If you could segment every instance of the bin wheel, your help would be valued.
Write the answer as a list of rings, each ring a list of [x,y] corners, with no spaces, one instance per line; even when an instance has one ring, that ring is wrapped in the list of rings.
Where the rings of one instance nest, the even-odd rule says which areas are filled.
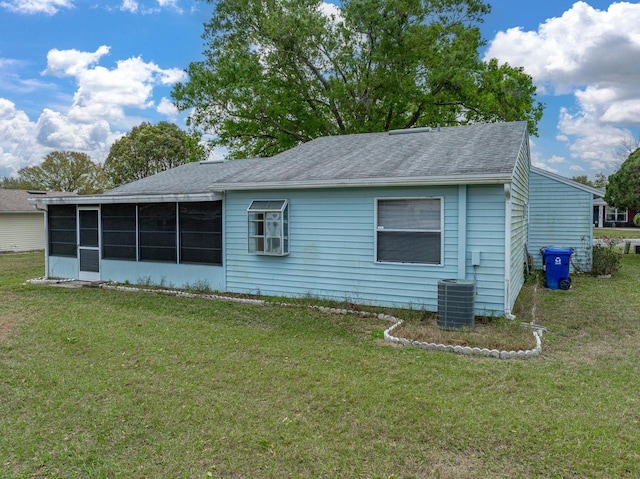
[[[564,290],[569,290],[571,287],[571,280],[570,278],[566,278],[559,281],[559,289]]]

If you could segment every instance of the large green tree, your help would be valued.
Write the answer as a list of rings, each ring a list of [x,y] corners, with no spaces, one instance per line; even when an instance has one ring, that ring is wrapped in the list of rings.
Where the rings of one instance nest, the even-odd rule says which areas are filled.
[[[629,156],[623,163],[618,171],[609,176],[609,182],[606,187],[605,201],[611,206],[619,208],[628,208],[632,209],[636,212],[640,212],[640,147],[633,152]]]
[[[101,165],[92,161],[88,155],[80,152],[66,151],[55,151],[46,155],[42,164],[19,169],[17,182],[22,188],[71,192],[82,194],[91,194],[103,192],[109,185]]]
[[[575,176],[570,179],[574,181],[588,186],[594,187],[594,183],[590,180],[588,179],[587,175],[578,175],[580,176]]]
[[[129,182],[135,181],[185,163],[204,159],[206,153],[197,135],[187,133],[172,123],[162,122],[154,125],[144,121],[142,124],[133,128],[131,132],[125,135],[113,144],[104,165],[105,170],[113,186],[118,186]]]
[[[0,180],[0,188],[7,189],[32,189],[31,185],[26,184],[17,177],[2,177]]]
[[[216,5],[213,17],[205,26],[206,60],[192,63],[188,67],[189,81],[175,85],[172,95],[180,110],[192,109],[191,125],[215,136],[214,143],[228,148],[232,158],[271,155],[319,136],[381,131],[414,127],[517,120],[528,120],[530,133],[535,134],[544,107],[534,99],[536,90],[531,78],[520,68],[480,60],[478,52],[483,43],[478,26],[491,8],[480,0],[344,0],[336,16],[323,13],[321,0],[206,0]]]

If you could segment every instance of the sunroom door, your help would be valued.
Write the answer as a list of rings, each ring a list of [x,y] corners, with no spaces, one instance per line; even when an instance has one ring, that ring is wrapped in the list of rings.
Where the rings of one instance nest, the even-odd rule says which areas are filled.
[[[100,280],[100,245],[99,222],[99,210],[96,206],[91,208],[80,208],[78,212],[78,249],[79,271],[79,280],[96,281]]]

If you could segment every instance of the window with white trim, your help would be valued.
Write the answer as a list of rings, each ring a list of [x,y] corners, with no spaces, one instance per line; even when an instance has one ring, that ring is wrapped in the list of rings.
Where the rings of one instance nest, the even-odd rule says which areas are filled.
[[[442,264],[442,198],[410,198],[406,199],[377,199],[376,235],[376,262],[431,264],[437,265]]]
[[[607,205],[605,215],[605,221],[610,222],[616,222],[620,223],[627,222],[627,209],[621,209],[609,207]]]
[[[253,200],[248,209],[248,253],[265,255],[282,256],[289,254],[289,215],[288,200]]]

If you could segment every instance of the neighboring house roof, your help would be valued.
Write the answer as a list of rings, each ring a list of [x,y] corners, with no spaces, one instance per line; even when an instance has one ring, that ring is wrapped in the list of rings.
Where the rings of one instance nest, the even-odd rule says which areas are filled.
[[[28,200],[31,198],[40,198],[67,197],[74,193],[62,192],[25,190],[6,189],[0,188],[0,213],[42,213],[42,211],[38,211]]]
[[[340,186],[391,186],[510,182],[523,147],[528,147],[527,122],[508,122],[437,128],[423,128],[386,132],[323,137],[302,144],[272,157],[218,162],[189,163],[119,187],[97,196],[76,198],[68,202],[115,201],[141,201],[145,195],[148,201],[155,195],[162,195],[163,199],[187,197],[198,198],[228,190],[335,187]],[[41,203],[57,203],[53,200]]]
[[[531,170],[533,172],[554,180],[558,181],[572,187],[577,188],[590,193],[593,194],[594,198],[603,198],[605,194],[605,189],[601,188],[597,188],[586,185],[556,174],[536,167],[532,167]]]

